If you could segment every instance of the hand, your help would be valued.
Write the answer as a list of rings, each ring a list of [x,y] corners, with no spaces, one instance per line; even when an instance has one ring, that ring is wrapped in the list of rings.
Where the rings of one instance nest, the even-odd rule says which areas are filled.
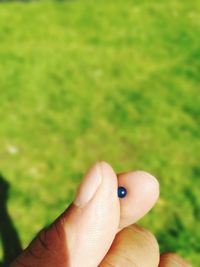
[[[87,173],[78,189],[76,198],[67,210],[50,226],[46,229],[40,232],[25,251],[9,267],[106,267],[187,267],[191,266],[180,257],[174,254],[165,254],[160,256],[157,242],[154,236],[148,231],[136,225],[130,225],[142,217],[152,208],[159,196],[159,185],[157,180],[149,174],[141,171],[132,172],[116,175],[110,165],[104,162],[100,162],[95,164]],[[119,184],[127,189],[127,197],[119,199],[116,192]]]

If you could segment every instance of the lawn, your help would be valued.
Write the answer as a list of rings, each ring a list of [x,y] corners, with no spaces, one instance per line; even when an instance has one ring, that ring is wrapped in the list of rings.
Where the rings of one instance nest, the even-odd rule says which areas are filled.
[[[11,218],[25,247],[40,229],[51,222],[72,200],[77,186],[84,172],[94,161],[102,159],[108,161],[116,171],[143,169],[152,173],[159,179],[161,186],[161,196],[156,206],[140,223],[154,232],[161,246],[161,251],[170,250],[181,254],[198,267],[200,263],[200,105],[200,7],[199,1],[119,0],[96,1],[87,1],[15,3],[5,3],[0,5],[0,173],[10,184],[8,207]]]

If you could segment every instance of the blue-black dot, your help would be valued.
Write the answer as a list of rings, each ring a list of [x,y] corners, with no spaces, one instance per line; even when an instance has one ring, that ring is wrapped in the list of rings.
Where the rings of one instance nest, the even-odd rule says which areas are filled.
[[[118,197],[120,198],[124,198],[126,196],[127,192],[127,190],[123,187],[118,187]]]

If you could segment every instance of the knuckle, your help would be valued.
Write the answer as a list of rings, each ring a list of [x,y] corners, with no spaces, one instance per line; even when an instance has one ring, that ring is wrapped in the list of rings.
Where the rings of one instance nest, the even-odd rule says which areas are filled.
[[[180,256],[176,254],[171,252],[166,252],[168,253],[165,253],[161,255],[160,264],[159,266],[166,267],[174,267],[178,266],[185,267],[192,267],[192,265]]]
[[[152,233],[145,229],[136,225],[133,225],[126,228],[119,232],[115,239],[111,249],[104,260],[101,266],[112,267],[117,266],[138,267],[142,266],[143,267],[149,267],[158,266],[160,257],[158,244],[156,239]]]
[[[130,228],[130,230],[134,232],[134,236],[135,234],[139,240],[140,241],[145,245],[150,248],[154,250],[160,251],[159,250],[159,246],[156,237],[148,230],[147,229],[137,225],[132,225],[128,228]]]
[[[106,260],[102,262],[104,263],[102,264],[101,264],[97,267],[116,267],[116,265],[115,265],[110,262],[108,261],[110,260]]]
[[[38,236],[38,240],[40,244],[45,250],[49,250],[49,244],[48,233],[48,229],[46,228],[44,229],[40,232],[39,232]]]

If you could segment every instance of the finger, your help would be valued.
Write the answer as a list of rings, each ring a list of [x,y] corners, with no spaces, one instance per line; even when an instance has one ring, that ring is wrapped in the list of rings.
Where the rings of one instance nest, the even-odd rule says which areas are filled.
[[[154,236],[148,231],[142,228],[135,225],[133,225],[124,229],[118,233],[108,253],[102,262],[98,267],[108,267],[112,266],[127,267],[135,267],[139,266],[146,267],[157,267],[159,262],[159,249],[158,244]]]
[[[166,253],[161,255],[159,267],[192,267],[192,265],[187,262],[182,258],[178,255],[173,253]]]
[[[156,178],[149,174],[143,171],[134,171],[136,172],[122,173],[118,175],[118,182],[119,186],[125,187],[127,190],[127,194],[125,198],[120,198],[120,229],[132,224],[138,220],[146,214],[153,206],[156,202],[159,196],[159,184]]]
[[[96,164],[88,171],[81,184],[78,190],[77,195],[75,200],[68,210],[53,223],[51,227],[40,234],[17,260],[17,262],[30,266],[55,267],[63,267],[67,266],[80,267],[93,267],[99,264],[109,249],[114,239],[119,225],[120,211],[119,201],[117,195],[117,178],[112,168],[106,162],[101,162]]]

